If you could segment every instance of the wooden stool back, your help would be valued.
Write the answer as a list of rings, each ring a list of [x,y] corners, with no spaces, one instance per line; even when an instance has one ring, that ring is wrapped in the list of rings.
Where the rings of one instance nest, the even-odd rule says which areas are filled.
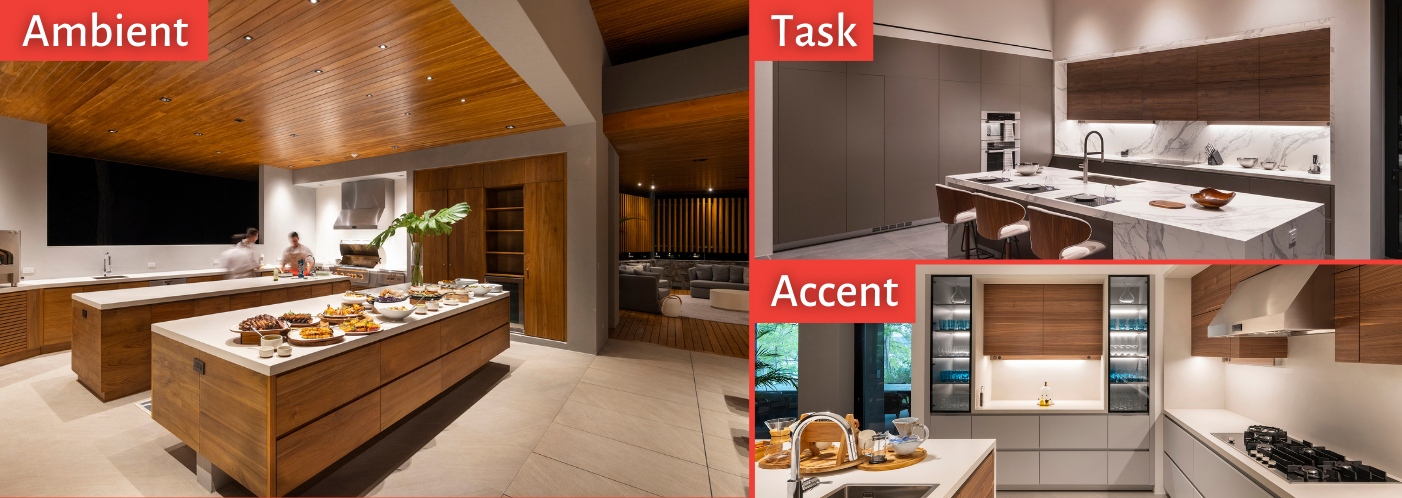
[[[1061,259],[1062,252],[1067,248],[1088,241],[1091,235],[1091,227],[1088,222],[1080,219],[1044,210],[1033,206],[1028,213],[1030,222],[1032,227],[1030,239],[1032,251],[1039,259]]]
[[[982,237],[989,240],[1000,240],[999,233],[1003,227],[1021,221],[1027,212],[1020,204],[977,193],[971,193],[976,211],[977,233]]]
[[[973,195],[966,191],[942,185],[935,185],[940,220],[947,225],[955,225],[956,214],[975,208]]]

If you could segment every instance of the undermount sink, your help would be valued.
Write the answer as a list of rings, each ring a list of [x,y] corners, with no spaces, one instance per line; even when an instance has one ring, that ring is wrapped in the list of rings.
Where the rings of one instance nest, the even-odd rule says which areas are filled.
[[[1095,175],[1089,175],[1088,180],[1092,182],[1115,186],[1124,186],[1137,184],[1144,182],[1141,180],[1136,180],[1110,177]]]
[[[1147,161],[1156,164],[1183,166],[1202,164],[1201,162],[1189,160],[1165,159],[1154,159]]]
[[[88,277],[95,280],[117,279],[122,278],[130,278],[126,276],[116,275],[111,275],[109,276],[100,276]]]
[[[921,485],[893,485],[871,484],[844,484],[822,498],[922,498],[928,496],[937,488],[939,484]]]

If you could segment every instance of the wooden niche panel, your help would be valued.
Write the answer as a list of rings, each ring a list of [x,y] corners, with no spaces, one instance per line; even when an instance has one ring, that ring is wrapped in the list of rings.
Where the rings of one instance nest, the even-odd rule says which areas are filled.
[[[1248,39],[1235,41],[1197,46],[1197,83],[1203,83],[1255,80],[1260,78],[1259,39]]]
[[[1105,297],[1102,284],[1077,284],[1073,285],[1044,285],[1043,342],[1043,356],[1098,356],[1103,354],[1104,308]]]
[[[1402,266],[1384,265],[1366,265],[1361,267],[1360,280],[1360,322],[1359,355],[1362,363],[1402,364]]]
[[[1043,311],[1044,285],[1018,285],[990,284],[984,286],[983,355],[990,356],[1033,356],[1043,354]]]
[[[1330,121],[1330,88],[1329,75],[1289,78],[1259,80],[1259,119],[1263,121]]]
[[[1335,362],[1360,363],[1360,281],[1361,267],[1355,267],[1335,274],[1334,302],[1335,316]]]
[[[566,326],[564,320],[564,311],[566,307],[566,262],[565,258],[566,234],[566,182],[528,183],[525,187],[525,272],[525,294],[529,299],[524,310],[524,334],[560,341],[566,341]]]

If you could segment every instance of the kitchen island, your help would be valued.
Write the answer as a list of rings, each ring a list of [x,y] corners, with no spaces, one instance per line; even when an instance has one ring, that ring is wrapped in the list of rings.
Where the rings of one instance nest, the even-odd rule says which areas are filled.
[[[1239,193],[1231,203],[1220,209],[1206,209],[1197,204],[1188,196],[1203,188],[1193,186],[1096,174],[1090,176],[1115,184],[1117,202],[1097,206],[1058,198],[1082,192],[1081,172],[1056,168],[1045,168],[1043,173],[1031,176],[1014,175],[1011,182],[982,183],[975,178],[1001,173],[974,173],[948,176],[945,181],[952,186],[1037,206],[1087,220],[1092,226],[1094,239],[1106,243],[1108,256],[1118,259],[1326,259],[1325,204],[1243,193]],[[1044,183],[1047,176],[1056,176],[1055,186],[1060,190],[1031,192],[1007,188],[1032,183]],[[948,230],[949,254],[958,254],[963,230]],[[1179,201],[1188,207],[1180,209],[1166,209],[1148,205],[1153,200]],[[1106,183],[1089,183],[1089,193],[1099,196],[1105,191]]]
[[[330,296],[350,290],[350,278],[342,275],[304,278],[285,278],[261,277],[158,286],[137,286],[125,289],[72,294],[71,314],[73,351],[71,361],[79,383],[104,402],[151,389],[151,324],[322,296]]]
[[[854,468],[816,475],[824,483],[804,493],[807,497],[822,497],[845,485],[875,484],[880,485],[938,485],[926,498],[944,498],[956,496],[963,498],[990,498],[994,497],[995,439],[929,439],[920,445],[929,453],[922,462],[901,469],[873,472],[859,470]],[[754,466],[754,497],[759,498],[775,498],[786,497],[787,483],[791,472],[787,469],[779,470],[761,469],[756,462]]]
[[[442,392],[462,380],[509,347],[509,292],[470,299],[423,315],[411,315],[402,322],[379,319],[384,330],[370,335],[345,337],[343,341],[324,346],[294,346],[291,357],[258,358],[258,347],[239,344],[229,329],[247,317],[289,311],[313,313],[340,302],[339,296],[324,296],[243,310],[153,324],[152,347],[152,418],[196,451],[200,483],[212,487],[226,474],[260,496],[284,496]]]

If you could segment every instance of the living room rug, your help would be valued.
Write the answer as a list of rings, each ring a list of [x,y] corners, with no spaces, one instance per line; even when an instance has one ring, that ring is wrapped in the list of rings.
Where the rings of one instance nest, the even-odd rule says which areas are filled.
[[[710,307],[710,299],[700,299],[687,295],[678,295],[682,300],[681,316],[695,319],[742,325],[748,326],[749,321],[748,312],[726,310]]]

